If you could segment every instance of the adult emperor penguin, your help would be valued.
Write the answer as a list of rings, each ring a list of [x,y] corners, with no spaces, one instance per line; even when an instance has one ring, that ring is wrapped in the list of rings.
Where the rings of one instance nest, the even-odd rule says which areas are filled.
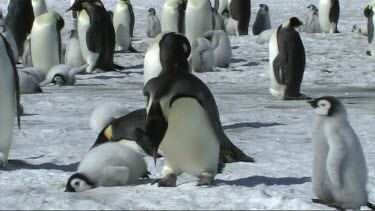
[[[199,37],[203,36],[204,33],[209,30],[213,30],[214,25],[213,20],[213,15],[212,13],[210,0],[189,0],[187,3],[185,14],[185,35],[188,39],[191,44]]]
[[[116,39],[117,43],[119,46],[119,51],[122,52],[126,52],[131,49],[130,48],[133,35],[135,19],[134,13],[132,7],[132,3],[131,5],[130,0],[120,0],[118,3],[114,12],[113,19],[113,23],[116,35]]]
[[[260,8],[258,11],[255,22],[254,23],[252,29],[252,31],[254,35],[258,35],[263,31],[269,29],[271,29],[271,22],[269,12],[269,7],[265,4],[260,4]]]
[[[185,13],[187,1],[185,0],[166,0],[163,5],[162,9],[161,10],[161,31],[164,32],[175,32],[184,33],[184,29]]]
[[[85,64],[86,64],[82,56],[81,48],[80,47],[80,43],[77,30],[70,30],[69,33],[69,38],[65,54],[65,64],[70,66],[73,67],[81,66]]]
[[[234,146],[225,134],[221,124],[218,110],[213,96],[207,86],[198,78],[189,72],[188,67],[188,62],[186,58],[186,48],[187,38],[180,34],[172,33],[160,41],[160,60],[163,71],[159,76],[148,81],[144,89],[144,94],[147,99],[147,116],[145,128],[141,137],[152,141],[153,149],[153,156],[157,155],[157,150],[160,146],[163,152],[164,160],[164,167],[162,171],[162,179],[158,180],[158,186],[176,186],[177,175],[184,172],[198,176],[199,180],[198,185],[212,185],[214,181],[214,177],[218,171],[218,165],[228,162],[246,161],[250,163],[253,159],[244,154],[241,150]]]
[[[308,101],[314,109],[316,113],[314,121],[312,133],[313,153],[313,175],[312,180],[314,192],[318,199],[313,199],[313,202],[324,204],[339,209],[359,209],[363,206],[375,207],[369,203],[366,189],[367,177],[367,171],[365,159],[360,143],[356,134],[349,123],[346,110],[342,103],[337,99],[331,96],[325,96],[314,100]]]
[[[229,10],[230,17],[235,21],[235,25],[236,33],[237,36],[246,35],[248,35],[248,31],[251,14],[251,0],[228,0]]]
[[[226,35],[232,36],[236,36],[237,34],[236,26],[236,21],[230,17],[229,11],[228,10],[224,10],[226,11],[223,11],[222,15],[224,22],[223,21],[224,27],[224,31],[228,34]]]
[[[87,73],[110,71],[119,67],[113,64],[113,59],[115,48],[115,31],[109,14],[100,0],[76,0],[72,7],[67,10],[79,11],[78,22],[78,35],[80,43],[80,46],[83,58],[88,65],[86,69]]]
[[[45,0],[32,0],[32,4],[35,18],[47,12],[48,12],[47,6]]]
[[[61,30],[65,24],[63,19],[58,13],[54,12],[47,12],[37,17],[34,22],[31,34],[31,50],[33,66],[40,71],[46,76],[49,70],[54,66],[62,63],[61,56],[62,52],[61,35]]]
[[[270,91],[273,96],[280,100],[302,100],[309,99],[308,97],[300,93],[300,87],[302,82],[305,66],[305,52],[303,44],[299,34],[295,29],[303,24],[297,17],[293,17],[276,28],[271,36],[269,44],[269,54],[270,72],[271,80]]]
[[[149,12],[147,20],[147,29],[146,33],[149,38],[155,38],[161,31],[161,27],[160,22],[157,16],[154,8],[151,8],[147,11]]]
[[[375,41],[374,37],[375,35],[374,31],[375,25],[375,15],[374,17],[375,9],[375,0],[372,0],[366,7],[364,10],[364,14],[367,19],[367,29],[368,35],[369,51],[367,51],[367,55],[374,56],[375,56]]]
[[[14,121],[14,117],[16,113],[15,109],[17,109],[17,114],[18,126],[20,129],[20,98],[19,83],[18,74],[15,62],[12,51],[10,46],[2,34],[0,34],[0,76],[0,117],[1,115],[0,122],[1,120],[0,129],[0,169],[2,169],[6,166],[11,145],[13,130]]]
[[[161,56],[160,51],[161,43],[170,36],[175,36],[176,33],[172,32],[162,32],[155,38],[153,40],[146,52],[144,60],[144,68],[143,72],[144,78],[144,85],[151,79],[158,76],[162,71],[163,68],[161,62]],[[178,39],[182,42],[178,45],[183,45],[185,50],[185,59],[189,59],[188,58],[191,52],[191,47],[189,42],[186,42],[186,39]]]
[[[31,35],[28,35],[27,38],[24,43],[24,51],[22,57],[23,68],[24,67],[33,67],[31,52]]]
[[[76,83],[76,79],[75,75],[84,72],[87,66],[87,65],[72,67],[69,66],[64,64],[60,64],[53,67],[49,70],[47,75],[44,81],[40,83],[41,86],[45,86],[51,83],[55,85],[62,86],[71,86],[75,84]]]
[[[12,33],[17,43],[18,49],[18,54],[23,56],[23,45],[26,38],[28,34],[30,34],[33,25],[34,19],[34,14],[32,5],[31,0],[10,0],[8,5],[7,12],[4,23],[9,26]],[[16,57],[16,62],[18,59]]]
[[[222,30],[215,30],[211,31],[206,31],[203,36],[204,37],[209,40],[213,49],[214,59],[214,66],[216,67],[225,68],[229,67],[232,55],[231,45],[230,40],[227,34]]]
[[[129,147],[116,143],[106,143],[90,150],[80,163],[77,172],[68,179],[65,192],[80,192],[99,187],[124,186],[130,184],[136,184],[142,178],[146,177],[148,174],[146,162],[140,154]]]
[[[210,41],[205,38],[201,37],[198,37],[193,43],[191,47],[192,51],[191,55],[189,59],[189,69],[190,69],[196,72],[211,72],[213,71],[214,63],[214,58],[213,49],[211,44]]]
[[[339,0],[319,0],[319,20],[321,28],[324,33],[329,33],[331,34],[340,32],[337,30],[337,26],[339,18],[340,11]]]
[[[10,29],[7,25],[0,25],[0,32],[4,37],[7,41],[11,47],[13,52],[13,56],[16,60],[17,63],[18,61],[18,49],[16,41]]]

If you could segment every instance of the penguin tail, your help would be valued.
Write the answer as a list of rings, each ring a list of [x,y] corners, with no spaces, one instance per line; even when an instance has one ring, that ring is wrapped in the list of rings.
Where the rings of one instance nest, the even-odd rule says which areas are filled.
[[[125,67],[117,64],[113,64],[113,68],[117,70],[121,70],[125,69]]]
[[[368,202],[366,206],[372,210],[375,210],[375,205],[369,202]]]

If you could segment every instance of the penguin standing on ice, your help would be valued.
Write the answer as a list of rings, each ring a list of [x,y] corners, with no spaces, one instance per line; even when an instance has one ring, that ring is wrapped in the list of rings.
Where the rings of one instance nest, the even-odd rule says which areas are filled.
[[[260,8],[258,11],[255,22],[254,23],[252,29],[253,34],[255,35],[259,35],[262,31],[266,30],[271,29],[271,22],[269,12],[269,7],[265,4],[260,4]]]
[[[34,20],[34,14],[32,5],[31,0],[10,0],[7,10],[8,11],[5,18],[4,23],[9,26],[12,33],[15,38],[18,48],[18,54],[23,56],[23,45],[26,39],[27,35],[31,33],[32,28]],[[16,61],[19,59],[15,57]]]
[[[161,10],[161,31],[164,32],[175,32],[184,33],[184,28],[185,12],[186,8],[187,0],[166,0]]]
[[[230,17],[234,20],[234,24],[237,36],[246,35],[248,35],[248,31],[251,14],[251,1],[249,0],[228,0],[229,10]]]
[[[110,16],[100,0],[91,1],[89,0],[76,0],[74,4],[67,11],[73,10],[79,12],[78,19],[78,32],[81,50],[83,58],[88,65],[86,69],[86,73],[111,71],[115,68],[120,68],[116,65],[114,65],[113,60],[115,48],[115,31]]]
[[[80,66],[86,64],[82,56],[78,34],[78,31],[76,30],[70,30],[69,33],[69,38],[66,49],[65,56],[65,64],[71,66],[71,67],[75,67]]]
[[[190,69],[196,72],[211,72],[213,71],[214,63],[214,58],[213,49],[211,44],[210,41],[205,38],[201,37],[198,37],[193,43],[191,47],[192,49],[191,57],[189,59],[189,69]]]
[[[319,199],[313,199],[313,202],[322,204],[339,209],[360,209],[362,205],[374,209],[374,205],[368,202],[368,197],[366,189],[367,181],[367,171],[365,158],[361,145],[355,132],[348,121],[346,109],[339,100],[331,96],[325,96],[308,102],[313,107],[316,114],[314,121],[312,134],[313,152],[313,175],[312,180],[314,193]]]
[[[303,24],[297,17],[293,17],[276,28],[271,36],[269,44],[269,55],[271,83],[270,90],[271,94],[280,100],[305,100],[310,98],[300,93],[300,87],[302,82],[306,60],[304,47],[300,35],[295,29]]]
[[[139,153],[128,147],[117,143],[106,143],[90,150],[80,163],[77,172],[68,179],[65,192],[80,192],[99,187],[124,186],[130,184],[136,184],[140,179],[148,176],[147,165],[144,159]]]
[[[207,86],[198,78],[189,72],[188,67],[188,62],[186,58],[186,49],[190,49],[189,43],[186,37],[182,35],[174,33],[168,33],[160,42],[160,60],[163,71],[159,76],[148,81],[144,89],[144,94],[147,98],[147,117],[144,131],[141,138],[151,141],[153,148],[153,155],[156,157],[159,146],[163,152],[164,160],[164,167],[162,171],[162,178],[156,182],[161,186],[168,186],[172,187],[176,186],[177,176],[184,172],[200,177],[197,185],[212,185],[214,182],[214,178],[223,163],[242,161],[251,162],[254,160],[247,156],[230,141],[224,132],[221,124],[217,106],[213,96]]]
[[[2,34],[0,34],[0,76],[0,123],[0,169],[4,169],[8,161],[8,157],[11,145],[13,132],[14,121],[14,117],[17,109],[17,114],[18,126],[20,129],[20,117],[21,113],[20,98],[19,79],[14,57],[13,56],[12,50],[9,44]]]
[[[372,0],[366,7],[364,10],[364,14],[367,19],[368,19],[367,24],[367,32],[369,47],[369,51],[365,52],[370,56],[375,56],[375,41],[374,37],[375,35],[374,31],[375,27],[375,21],[374,17],[375,11],[375,0]]]
[[[338,19],[339,21],[340,9],[339,0],[319,0],[319,21],[321,28],[324,33],[329,33],[331,34],[340,32],[337,29]]]
[[[147,20],[147,30],[146,32],[148,37],[151,38],[155,38],[161,31],[161,27],[160,22],[157,16],[154,8],[150,8],[148,12],[149,12]]]
[[[116,37],[117,44],[119,45],[119,51],[121,52],[125,52],[129,51],[132,52],[136,52],[136,51],[132,46],[131,48],[131,43],[133,36],[134,30],[135,18],[132,5],[129,0],[120,0],[117,5],[113,15],[113,24],[115,29]]]

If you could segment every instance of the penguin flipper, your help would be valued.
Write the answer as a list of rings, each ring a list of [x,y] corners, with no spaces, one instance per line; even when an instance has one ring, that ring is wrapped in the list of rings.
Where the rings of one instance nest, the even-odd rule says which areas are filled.
[[[135,21],[135,17],[132,6],[129,2],[128,6],[129,10],[130,17],[131,15],[130,20],[130,33],[131,37],[133,37],[134,29]]]
[[[283,77],[284,75],[283,66],[284,68],[287,63],[287,59],[286,56],[281,56],[281,54],[278,54],[275,58],[273,62],[273,68],[274,74],[276,81],[280,84],[285,84],[284,77]]]
[[[375,205],[369,202],[368,202],[366,206],[372,210],[375,210]]]
[[[102,43],[102,39],[100,35],[100,32],[95,29],[96,27],[90,26],[87,32],[86,41],[86,42],[88,49],[89,50],[93,52],[98,53],[103,49]]]
[[[337,23],[338,23],[339,15],[340,11],[339,2],[338,0],[331,0],[331,3],[332,5],[329,12],[329,20],[332,24],[332,22]]]
[[[373,41],[374,27],[372,18],[374,14],[373,13],[371,9],[369,12],[370,13],[368,19],[367,28],[368,26],[368,43],[372,43]]]

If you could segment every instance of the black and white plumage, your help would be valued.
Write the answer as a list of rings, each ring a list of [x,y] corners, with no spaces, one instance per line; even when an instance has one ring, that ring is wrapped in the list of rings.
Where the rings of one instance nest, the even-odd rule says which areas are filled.
[[[191,47],[192,49],[192,53],[189,59],[189,65],[190,69],[196,72],[209,72],[213,71],[214,63],[214,58],[213,49],[211,44],[206,38],[200,37],[193,42],[193,43]]]
[[[315,5],[312,5],[312,4],[307,7],[309,14],[303,26],[303,32],[308,33],[321,33],[321,29],[319,21],[319,12]]]
[[[353,32],[357,34],[359,34],[364,36],[368,36],[368,33],[367,24],[365,23],[361,24],[354,24],[352,28],[352,32]]]
[[[22,57],[23,68],[24,67],[33,67],[32,57],[31,54],[31,35],[28,35],[27,38],[24,43],[24,51]]]
[[[319,20],[322,31],[322,32],[327,33],[333,34],[334,33],[339,33],[337,27],[340,13],[340,9],[339,0],[319,0]]]
[[[255,22],[254,23],[252,29],[252,31],[254,35],[258,35],[265,30],[271,29],[271,22],[269,12],[269,7],[265,4],[260,4],[260,8],[258,11]]]
[[[236,35],[239,36],[244,35],[248,35],[248,30],[250,21],[251,13],[251,0],[228,0],[229,8],[229,12],[230,16],[235,22]]]
[[[150,8],[148,12],[149,12],[147,20],[147,30],[146,32],[148,37],[151,38],[155,38],[160,32],[161,34],[161,25],[159,20],[157,16],[156,17],[156,12],[154,8]]]
[[[214,66],[217,67],[224,68],[228,68],[230,65],[232,54],[231,43],[229,38],[227,34],[222,30],[213,30],[211,31],[206,31],[203,36],[204,37],[209,40],[213,49],[214,61]]]
[[[124,186],[130,184],[135,184],[139,182],[141,178],[145,177],[148,173],[147,169],[147,165],[142,156],[134,150],[117,142],[101,144],[100,146],[92,148],[83,159],[80,163],[76,173],[69,178],[66,187],[66,192],[80,192],[99,187]]]
[[[17,63],[18,61],[18,49],[17,44],[15,38],[12,33],[10,29],[7,25],[0,25],[0,33],[2,34],[9,44],[11,46],[14,57],[16,60]]]
[[[372,0],[366,7],[364,10],[364,14],[367,19],[367,29],[368,37],[369,51],[367,51],[367,55],[374,56],[375,56],[375,41],[374,37],[375,35],[374,31],[375,27],[375,21],[374,17],[375,11],[375,0]]]
[[[313,186],[313,190],[318,199],[313,199],[314,202],[323,204],[340,209],[359,209],[363,206],[369,205],[366,188],[367,182],[367,169],[364,154],[362,150],[361,145],[355,132],[349,123],[346,110],[344,106],[338,99],[331,96],[326,96],[309,101],[310,105],[314,108],[316,114],[315,117],[312,132],[313,154],[313,175],[312,180]]]
[[[32,0],[32,4],[35,18],[47,12],[48,12],[47,5],[45,0]]]
[[[309,98],[300,93],[300,87],[302,82],[306,60],[304,46],[299,34],[295,29],[303,24],[297,17],[292,17],[283,24],[279,25],[274,31],[269,42],[269,55],[271,83],[270,88],[271,94],[280,100],[302,100]]]
[[[184,33],[185,29],[184,30],[185,14],[187,0],[166,0],[163,5],[162,9],[161,10],[161,31],[164,32],[175,32]]]
[[[84,72],[87,66],[88,65],[84,65],[79,67],[71,67],[67,65],[61,64],[59,65],[53,66],[48,72],[48,73],[44,81],[40,83],[41,86],[45,86],[51,83],[55,85],[62,86],[70,86],[75,84],[76,80],[76,79],[75,75]]]
[[[132,5],[130,1],[131,0],[120,0],[116,6],[116,8],[113,15],[113,23],[116,35],[116,41],[119,46],[119,51],[122,52],[132,51],[135,50],[131,47],[131,43],[133,36],[134,30],[135,18]]]
[[[70,30],[69,33],[69,38],[66,49],[65,56],[65,64],[69,66],[74,67],[80,66],[86,64],[85,60],[83,58],[80,46],[80,44],[77,30]]]

